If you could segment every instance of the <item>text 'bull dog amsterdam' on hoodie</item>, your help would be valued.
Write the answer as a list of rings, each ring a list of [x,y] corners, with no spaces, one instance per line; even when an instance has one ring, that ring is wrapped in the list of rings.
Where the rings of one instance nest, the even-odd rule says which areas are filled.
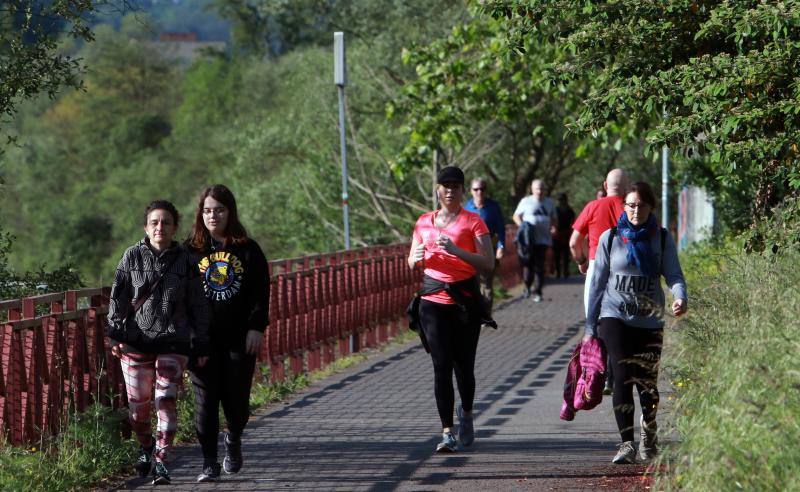
[[[646,277],[635,264],[629,264],[627,257],[627,249],[619,233],[615,234],[609,252],[609,236],[614,229],[604,231],[599,240],[595,261],[595,269],[590,284],[588,308],[585,330],[586,334],[597,335],[597,322],[603,318],[616,318],[626,325],[644,329],[662,329],[664,325],[664,311],[665,297],[659,279],[663,275],[675,299],[687,299],[686,284],[680,265],[675,244],[670,234],[664,230],[665,237],[663,251],[661,247],[661,238],[659,229],[649,238],[651,249],[657,256],[658,274]]]
[[[147,237],[126,250],[116,270],[109,306],[107,334],[113,341],[124,344],[137,351],[148,353],[175,353],[187,355],[205,355],[210,351],[209,336],[209,307],[202,291],[202,283],[191,257],[185,249],[174,241],[168,249],[159,252],[152,248]],[[133,315],[134,303],[145,295],[149,297]],[[160,276],[161,280],[155,290],[149,291]]]
[[[214,347],[244,351],[247,330],[255,330],[263,333],[269,322],[270,275],[268,262],[262,250],[256,242],[249,238],[239,244],[221,244],[212,240],[210,249],[204,251],[192,250],[196,266],[203,281],[203,287],[206,298],[210,301],[212,311],[211,340]]]

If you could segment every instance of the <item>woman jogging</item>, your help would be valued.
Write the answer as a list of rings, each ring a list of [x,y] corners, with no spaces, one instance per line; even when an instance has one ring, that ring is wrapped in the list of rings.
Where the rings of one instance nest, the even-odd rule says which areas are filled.
[[[117,268],[111,292],[108,317],[108,336],[111,341],[112,354],[120,359],[127,392],[130,422],[140,445],[140,452],[135,468],[141,477],[149,474],[154,460],[153,485],[170,484],[170,477],[165,464],[177,427],[176,396],[189,356],[195,354],[198,366],[205,364],[209,350],[208,329],[208,308],[194,264],[185,250],[172,240],[180,218],[173,204],[167,201],[158,200],[151,203],[145,211],[145,238],[126,250]],[[151,403],[154,388],[158,423],[156,436],[152,436]]]
[[[629,188],[624,200],[624,213],[620,216],[617,226],[600,235],[595,262],[595,272],[591,279],[586,326],[586,338],[599,335],[607,347],[615,378],[612,398],[615,417],[622,442],[612,462],[616,464],[636,463],[636,452],[634,445],[634,410],[633,387],[637,389],[641,406],[639,458],[644,461],[652,459],[658,453],[656,416],[659,400],[657,378],[663,338],[665,296],[660,283],[660,276],[664,276],[674,298],[671,308],[673,316],[680,316],[687,311],[687,292],[674,241],[666,229],[660,228],[652,212],[655,207],[655,196],[648,183],[636,182]]]
[[[436,447],[436,452],[455,452],[458,446],[453,431],[453,413],[455,401],[452,379],[454,370],[462,405],[457,410],[460,422],[458,434],[462,446],[470,446],[474,439],[474,431],[472,410],[475,390],[474,364],[482,320],[489,317],[483,304],[476,269],[486,274],[494,268],[495,257],[488,229],[477,214],[464,210],[461,205],[464,194],[464,174],[458,167],[447,166],[437,174],[437,195],[441,206],[438,210],[421,215],[415,225],[408,262],[411,269],[421,262],[424,266],[424,277],[418,313],[422,334],[433,361],[435,399],[442,426],[442,440]]]
[[[221,467],[217,459],[217,443],[219,432],[219,408],[221,403],[227,425],[227,432],[224,437],[225,453],[222,467],[227,474],[237,473],[243,465],[241,437],[249,418],[249,399],[256,358],[261,348],[264,331],[268,323],[269,269],[267,261],[259,245],[248,236],[238,217],[236,202],[232,192],[224,185],[213,185],[203,190],[198,202],[193,229],[187,245],[196,258],[206,297],[210,300],[213,319],[210,329],[210,336],[213,348],[208,363],[203,366],[189,366],[194,387],[196,412],[195,426],[204,457],[203,472],[196,478],[199,483],[219,480]]]

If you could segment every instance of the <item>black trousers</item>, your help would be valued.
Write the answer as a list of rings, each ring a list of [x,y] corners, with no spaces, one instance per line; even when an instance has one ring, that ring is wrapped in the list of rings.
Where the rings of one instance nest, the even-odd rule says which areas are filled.
[[[562,244],[555,241],[553,245],[554,260],[556,271],[556,275],[559,277],[568,277],[570,273],[569,271],[571,262],[571,253],[568,244]]]
[[[480,332],[480,320],[471,320],[460,306],[443,304],[422,300],[420,304],[420,318],[423,331],[430,348],[434,371],[434,392],[438,411],[443,428],[453,426],[453,416],[455,400],[453,384],[452,380],[454,371],[462,406],[465,411],[471,411],[473,406],[475,387],[474,365]]]
[[[530,289],[533,284],[533,292],[542,296],[542,288],[544,281],[544,270],[545,258],[548,246],[544,245],[533,245],[527,264],[523,264],[523,279],[525,286]]]
[[[608,351],[614,374],[614,383],[612,400],[616,422],[623,442],[634,440],[634,406],[633,391],[634,385],[638,392],[642,412],[645,422],[649,425],[656,417],[659,400],[657,384],[658,373],[663,341],[663,330],[650,330],[633,327],[626,325],[616,318],[601,318],[599,325],[599,335],[605,344]]]
[[[195,429],[205,460],[215,461],[217,457],[217,442],[220,428],[219,417],[219,406],[222,405],[229,433],[234,439],[239,439],[249,419],[249,398],[256,361],[256,356],[242,352],[226,350],[216,350],[203,367],[190,366],[190,374],[195,394]]]

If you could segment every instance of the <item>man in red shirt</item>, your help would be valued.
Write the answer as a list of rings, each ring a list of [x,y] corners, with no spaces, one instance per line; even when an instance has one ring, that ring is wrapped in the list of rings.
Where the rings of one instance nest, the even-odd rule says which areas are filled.
[[[584,294],[584,307],[586,312],[588,301],[588,292],[594,265],[594,260],[600,235],[604,232],[617,224],[620,216],[624,211],[623,204],[623,198],[627,185],[627,177],[623,169],[614,169],[609,172],[603,185],[608,196],[589,202],[581,212],[573,225],[573,230],[569,245],[572,254],[578,264],[580,272],[586,275]]]

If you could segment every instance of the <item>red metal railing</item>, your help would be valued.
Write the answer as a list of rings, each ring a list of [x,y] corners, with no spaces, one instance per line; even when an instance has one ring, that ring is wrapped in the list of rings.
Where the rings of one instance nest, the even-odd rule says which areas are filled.
[[[405,308],[420,282],[421,270],[409,270],[407,264],[408,244],[369,247],[345,252],[271,261],[270,323],[259,359],[270,366],[271,380],[283,380],[288,372],[293,375],[318,369],[353,350],[381,345],[396,334],[405,323]],[[119,362],[112,357],[104,335],[110,287],[69,291],[0,302],[0,331],[0,429],[12,443],[36,441],[40,436],[57,434],[68,409],[82,410],[95,401],[118,408],[127,404]],[[506,254],[498,270],[498,280],[508,288],[520,281],[513,241],[513,230],[509,228]]]

